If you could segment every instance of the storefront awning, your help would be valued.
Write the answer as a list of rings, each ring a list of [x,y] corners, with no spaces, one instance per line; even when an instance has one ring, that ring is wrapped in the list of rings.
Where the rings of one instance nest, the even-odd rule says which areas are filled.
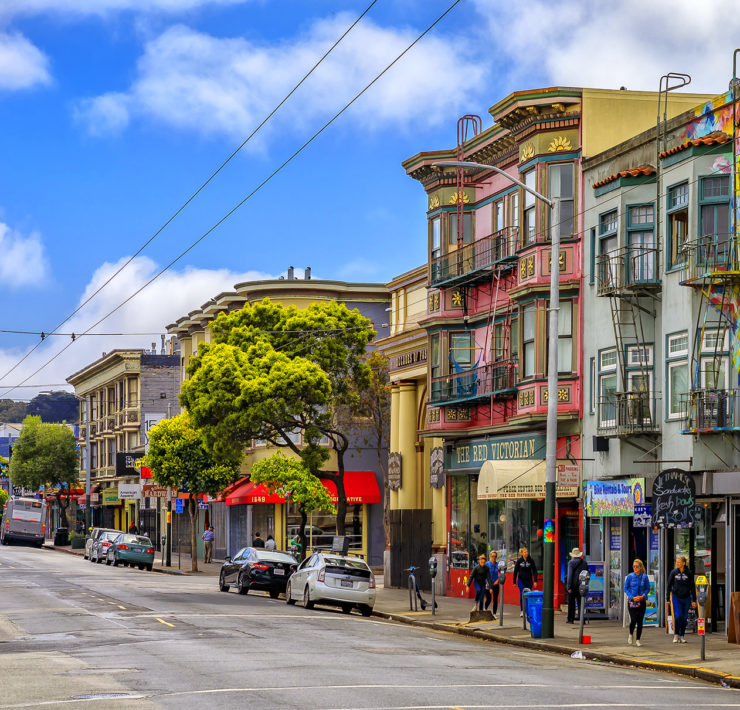
[[[344,472],[344,482],[347,504],[369,504],[381,502],[381,496],[374,472]],[[225,497],[226,505],[239,505],[261,503],[285,503],[284,497],[275,494],[271,494],[264,484],[257,485],[248,481],[244,481],[232,489],[230,493]],[[337,503],[336,485],[333,480],[322,479],[323,484],[331,496],[333,503]]]
[[[513,460],[489,460],[484,462],[480,469],[477,492],[477,499],[482,500],[513,499],[536,499],[545,497],[546,470],[544,460],[517,459]],[[556,493],[557,497],[578,497],[580,484],[580,469],[579,465],[566,461],[557,461],[557,480]]]

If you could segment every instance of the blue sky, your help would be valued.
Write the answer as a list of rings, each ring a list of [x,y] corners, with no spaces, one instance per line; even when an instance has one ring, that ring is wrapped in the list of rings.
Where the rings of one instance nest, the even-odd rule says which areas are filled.
[[[2,113],[0,189],[0,282],[5,299],[0,329],[50,330],[127,257],[133,253],[258,123],[371,1],[365,0],[4,0],[0,4],[0,109]],[[729,0],[718,0],[697,19],[693,3],[658,0],[650,5],[629,0],[610,10],[595,0],[525,1],[465,0],[348,112],[273,181],[164,277],[99,328],[101,332],[161,331],[166,324],[242,279],[279,275],[289,266],[312,266],[315,277],[384,282],[425,259],[425,201],[422,189],[405,175],[399,163],[419,151],[453,146],[458,115],[478,112],[490,126],[487,108],[513,90],[556,84],[653,89],[664,71],[687,71],[695,77],[691,90],[719,92],[727,85],[733,42],[740,26]],[[271,122],[173,224],[125,271],[62,330],[79,332],[113,308],[236,204],[451,4],[451,0],[381,0]],[[56,384],[107,349],[148,345],[151,336],[89,339],[79,342],[28,382]],[[0,334],[0,376],[35,342],[34,338]],[[53,355],[66,341],[46,342],[2,384],[19,383]]]

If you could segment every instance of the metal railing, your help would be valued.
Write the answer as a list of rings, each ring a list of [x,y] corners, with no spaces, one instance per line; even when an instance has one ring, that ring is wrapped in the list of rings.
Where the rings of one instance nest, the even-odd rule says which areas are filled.
[[[518,228],[509,227],[474,242],[452,252],[433,259],[430,265],[430,285],[435,286],[464,277],[499,263],[504,263],[510,260],[514,264],[518,235]]]
[[[514,393],[517,381],[517,363],[512,360],[498,362],[432,379],[430,390],[430,403],[439,404],[477,399],[492,396],[504,396]]]
[[[616,393],[599,398],[597,432],[604,436],[627,436],[652,433],[657,433],[659,428],[656,422],[655,411],[656,398],[645,392],[636,391]]]
[[[740,418],[739,414],[740,400],[737,389],[697,389],[682,396],[681,402],[684,426],[683,433],[691,433],[733,431],[740,431]]]
[[[644,288],[654,288],[660,285],[658,250],[654,248],[632,246],[628,246],[596,256],[597,295],[607,295],[627,289]]]
[[[706,235],[685,243],[681,250],[686,256],[685,268],[686,272],[686,281],[692,281],[726,277],[734,273],[740,274],[740,266],[737,251],[729,235]]]

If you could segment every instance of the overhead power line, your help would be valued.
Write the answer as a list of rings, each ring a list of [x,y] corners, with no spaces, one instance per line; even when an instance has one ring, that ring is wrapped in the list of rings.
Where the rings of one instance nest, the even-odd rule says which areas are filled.
[[[346,30],[316,62],[292,89],[247,137],[164,223],[153,235],[142,244],[134,254],[130,257],[106,280],[75,309],[60,322],[48,335],[52,335],[91,301],[109,284],[169,226],[182,212],[216,177],[263,127],[304,83],[318,67],[370,10],[378,0],[373,0],[368,6]],[[28,352],[6,372],[0,376],[0,380],[5,379],[40,346],[41,341],[30,348]]]
[[[86,335],[138,295],[177,263],[194,248],[234,214],[299,155],[322,134],[376,83],[463,0],[454,0],[446,9],[399,54],[364,87],[282,163],[238,203],[205,232],[145,283],[114,308],[81,333],[79,337]],[[57,358],[76,341],[71,341],[27,377],[22,383],[35,376]],[[9,389],[1,396],[5,396],[13,389]]]

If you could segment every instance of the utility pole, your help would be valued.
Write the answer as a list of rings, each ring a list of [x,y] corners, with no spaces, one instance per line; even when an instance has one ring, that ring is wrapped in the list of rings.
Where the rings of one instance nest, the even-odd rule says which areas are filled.
[[[172,528],[172,490],[168,485],[167,492],[166,530],[166,566],[171,568],[171,558],[172,546],[171,542]],[[168,403],[168,418],[171,418],[171,411],[172,407],[171,403]]]
[[[85,468],[86,474],[85,497],[86,504],[85,509],[85,534],[87,535],[91,525],[91,462],[90,439],[90,398],[88,394],[84,399],[85,407],[85,419],[86,423],[85,432]]]

